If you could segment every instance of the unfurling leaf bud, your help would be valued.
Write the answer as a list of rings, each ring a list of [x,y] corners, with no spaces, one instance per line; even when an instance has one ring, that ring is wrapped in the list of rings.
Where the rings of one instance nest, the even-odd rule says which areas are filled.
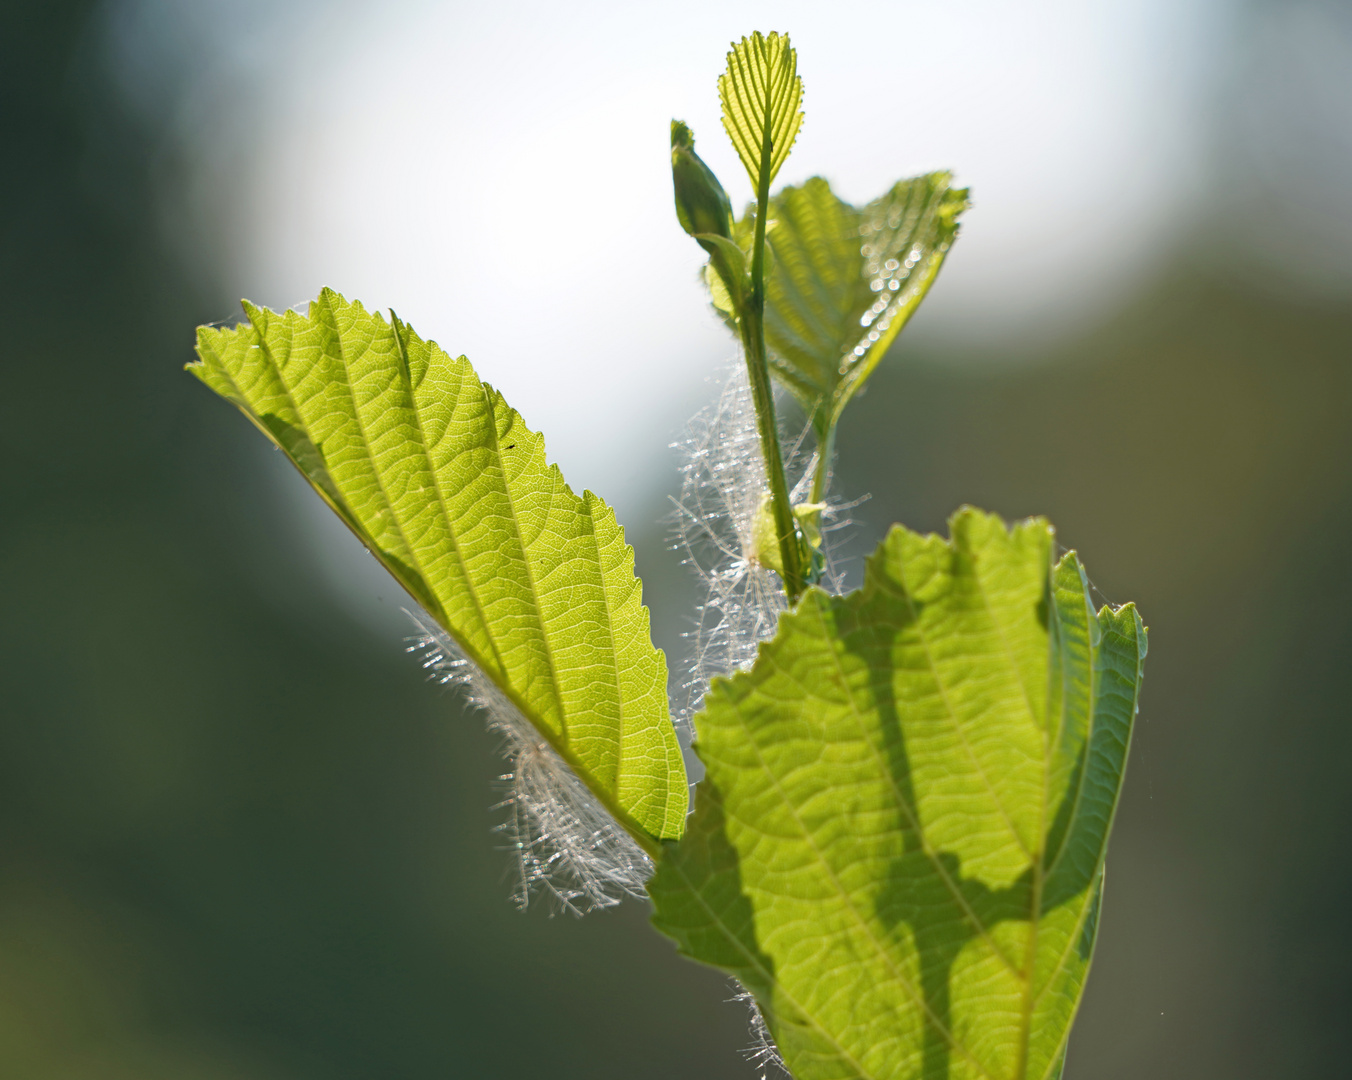
[[[732,237],[732,208],[726,193],[715,175],[694,151],[694,138],[688,126],[680,121],[673,120],[671,126],[672,169],[677,216],[684,230],[692,236],[710,234],[726,238]]]
[[[763,566],[773,570],[783,578],[784,572],[772,496],[764,492],[753,525],[752,546],[755,559]],[[792,509],[797,529],[797,538],[804,563],[816,565],[822,561],[821,547],[822,543],[820,517],[827,503],[803,503],[793,505]]]

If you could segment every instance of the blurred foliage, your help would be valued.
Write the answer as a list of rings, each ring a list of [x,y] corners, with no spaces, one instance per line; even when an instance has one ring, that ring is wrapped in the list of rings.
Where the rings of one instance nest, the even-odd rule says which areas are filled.
[[[251,1078],[483,1076],[751,1076],[732,1051],[747,1044],[744,1015],[718,977],[680,961],[645,925],[640,905],[579,922],[516,914],[506,901],[508,860],[489,833],[493,745],[449,697],[421,680],[395,640],[374,643],[329,597],[269,503],[277,468],[244,422],[183,375],[193,324],[230,315],[230,300],[187,292],[187,277],[158,243],[157,186],[174,173],[159,137],[127,120],[91,52],[88,3],[10,4],[0,46],[0,116],[5,147],[0,233],[0,454],[0,1073],[26,1078]],[[894,520],[933,530],[963,501],[1015,516],[1044,512],[1087,558],[1108,598],[1137,600],[1152,619],[1151,669],[1114,845],[1097,963],[1071,1049],[1068,1078],[1273,1078],[1339,1074],[1352,997],[1345,971],[1352,960],[1351,768],[1352,617],[1352,305],[1276,298],[1177,260],[1115,320],[1024,365],[906,349],[879,370],[840,441],[839,492],[874,494],[859,510],[861,552]],[[630,528],[660,641],[674,646],[691,592],[657,525],[646,536]],[[54,432],[46,419],[58,399],[70,425]]]

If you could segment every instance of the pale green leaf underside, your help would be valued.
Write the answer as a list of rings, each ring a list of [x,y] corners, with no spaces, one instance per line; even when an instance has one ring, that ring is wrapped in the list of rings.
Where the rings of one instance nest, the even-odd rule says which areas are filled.
[[[791,48],[788,36],[773,32],[767,35],[757,32],[735,44],[728,54],[728,67],[718,84],[725,128],[755,188],[772,181],[790,152],[802,122],[802,82],[796,73],[796,52]],[[763,153],[767,125],[770,137],[770,153],[767,159]]]
[[[958,232],[957,218],[968,206],[967,189],[952,189],[950,173],[936,172],[898,182],[886,194],[861,208],[840,200],[820,176],[782,190],[772,199],[769,217],[774,224],[768,235],[776,257],[767,281],[765,332],[773,372],[817,418],[820,431],[834,424],[851,396],[862,386],[928,292]]]
[[[687,807],[687,781],[668,711],[666,659],[653,645],[630,549],[611,509],[589,491],[578,498],[545,458],[544,443],[491,386],[481,383],[465,357],[455,359],[396,320],[390,322],[326,289],[305,315],[244,306],[250,322],[230,330],[199,328],[198,362],[188,369],[246,413],[287,455],[366,546],[555,748],[612,811],[658,839],[681,836]]]
[[[685,838],[666,849],[651,885],[656,924],[686,955],[730,972],[755,994],[786,1063],[798,1080],[1042,1080],[1057,1076],[1094,943],[1106,845],[1124,770],[1147,640],[1134,606],[1093,613],[1075,554],[1053,563],[1054,533],[1041,519],[1008,528],[996,517],[965,509],[953,517],[951,541],[895,528],[869,561],[863,590],[842,598],[811,589],[747,673],[713,683],[697,723],[697,749],[708,770]]]

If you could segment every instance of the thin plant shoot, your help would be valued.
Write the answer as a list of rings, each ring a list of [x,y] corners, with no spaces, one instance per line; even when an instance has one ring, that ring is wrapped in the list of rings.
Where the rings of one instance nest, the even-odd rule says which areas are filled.
[[[952,515],[947,538],[893,526],[867,562],[862,587],[846,594],[830,547],[844,510],[830,490],[837,434],[848,408],[934,284],[970,202],[945,171],[902,180],[862,207],[840,200],[823,177],[771,190],[802,129],[804,88],[788,36],[755,33],[733,44],[717,87],[725,127],[755,194],[740,217],[682,121],[670,125],[676,221],[705,251],[709,299],[740,345],[741,362],[687,432],[678,511],[680,538],[704,593],[673,700],[665,655],[654,647],[632,553],[613,511],[593,492],[575,493],[547,458],[543,439],[471,365],[408,327],[326,288],[304,313],[245,306],[246,321],[231,329],[200,328],[192,373],[237,407],[295,464],[317,493],[407,591],[423,666],[482,709],[512,762],[506,826],[519,866],[518,904],[542,893],[575,914],[646,896],[657,928],[687,957],[729,973],[751,1006],[761,1065],[776,1062],[799,1080],[1046,1080],[1060,1076],[1096,940],[1108,839],[1122,783],[1146,654],[1146,631],[1133,605],[1094,609],[1078,554],[1059,554],[1053,528],[1039,517],[1013,524],[966,506]],[[775,386],[804,410],[806,438],[783,440]],[[706,773],[691,793],[681,749],[690,738]]]

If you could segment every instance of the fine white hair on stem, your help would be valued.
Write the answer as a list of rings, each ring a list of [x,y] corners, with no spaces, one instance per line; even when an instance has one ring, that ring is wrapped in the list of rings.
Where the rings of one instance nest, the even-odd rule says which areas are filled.
[[[705,593],[697,605],[687,661],[682,716],[686,723],[699,705],[710,678],[750,666],[759,642],[771,634],[786,603],[777,575],[756,560],[754,527],[767,481],[753,401],[744,365],[738,362],[729,372],[714,402],[689,421],[683,440],[672,445],[681,457],[682,488],[676,503],[676,540]]]
[[[421,664],[439,683],[460,687],[469,701],[484,712],[488,729],[502,738],[502,752],[512,767],[501,779],[506,797],[494,808],[507,811],[506,820],[495,827],[507,836],[518,863],[518,879],[512,900],[523,911],[535,895],[544,894],[560,909],[576,916],[617,904],[626,896],[645,898],[645,883],[654,870],[652,861],[595,798],[583,782],[501,691],[465,656],[445,631],[425,613],[406,611],[417,629],[408,651],[421,654]]]
[[[675,710],[687,728],[711,678],[750,667],[760,642],[772,635],[787,601],[778,575],[758,561],[755,531],[757,517],[768,485],[753,400],[744,364],[739,360],[727,371],[714,402],[689,421],[682,441],[672,444],[680,458],[682,488],[675,502],[675,540],[701,585],[703,595],[697,607],[685,669],[683,709]],[[804,461],[801,449],[807,429],[788,447],[786,469],[800,475],[791,492],[791,501],[798,505],[808,499],[816,456]],[[820,586],[838,593],[843,580],[828,544],[824,545],[825,569]],[[827,506],[823,534],[828,539],[849,521],[836,519],[843,507]]]

